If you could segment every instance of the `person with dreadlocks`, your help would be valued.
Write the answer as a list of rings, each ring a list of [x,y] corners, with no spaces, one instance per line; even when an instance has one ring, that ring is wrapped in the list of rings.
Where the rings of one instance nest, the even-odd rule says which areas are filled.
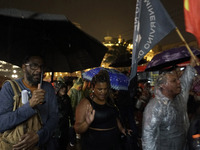
[[[75,128],[76,133],[82,134],[81,135],[81,144],[82,150],[119,150],[120,148],[120,132],[124,134],[125,134],[125,130],[120,122],[118,111],[115,106],[111,98],[110,97],[110,80],[108,72],[105,70],[100,70],[100,72],[94,76],[91,82],[92,92],[92,94],[88,97],[82,99],[76,109],[76,119],[74,128]]]

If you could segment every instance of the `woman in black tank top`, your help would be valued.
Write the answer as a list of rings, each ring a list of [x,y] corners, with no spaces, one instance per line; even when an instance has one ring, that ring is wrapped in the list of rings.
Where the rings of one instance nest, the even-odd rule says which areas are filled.
[[[122,126],[119,120],[119,116],[118,112],[116,108],[111,101],[109,97],[110,92],[110,80],[107,71],[103,70],[101,70],[98,74],[94,76],[91,82],[92,89],[92,93],[90,97],[82,99],[76,109],[76,120],[75,125],[74,127],[77,133],[81,134],[81,144],[82,150],[120,150],[120,133],[121,131],[124,135],[125,134],[125,130]]]

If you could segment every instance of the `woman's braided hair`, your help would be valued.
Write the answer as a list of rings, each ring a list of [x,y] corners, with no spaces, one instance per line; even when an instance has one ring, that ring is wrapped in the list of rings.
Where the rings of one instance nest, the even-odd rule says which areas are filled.
[[[96,83],[101,82],[106,82],[109,90],[110,88],[110,80],[109,73],[105,70],[100,70],[98,74],[95,75],[92,79],[91,83],[92,87],[94,87]]]
[[[96,83],[102,82],[106,82],[107,84],[108,91],[108,95],[107,104],[112,105],[113,107],[114,103],[113,98],[112,99],[111,92],[111,88],[110,79],[108,71],[107,71],[103,69],[101,70],[100,70],[98,74],[97,74],[92,78],[91,85],[93,87],[95,87]]]

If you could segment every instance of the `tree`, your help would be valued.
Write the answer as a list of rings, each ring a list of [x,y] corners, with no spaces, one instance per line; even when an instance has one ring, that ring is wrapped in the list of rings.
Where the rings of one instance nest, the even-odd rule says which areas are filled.
[[[116,45],[112,46],[111,51],[110,49],[107,53],[107,57],[104,61],[104,63],[110,63],[114,62],[118,57],[119,59],[119,57],[124,55],[125,56],[131,56],[131,54],[128,50],[127,48],[130,42],[128,41],[126,42],[122,42],[118,44],[120,45],[114,44]]]

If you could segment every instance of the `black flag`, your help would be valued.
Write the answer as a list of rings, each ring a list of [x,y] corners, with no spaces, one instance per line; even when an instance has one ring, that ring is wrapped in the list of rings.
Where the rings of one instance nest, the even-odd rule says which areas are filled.
[[[137,71],[137,64],[156,44],[168,34],[176,27],[174,23],[161,3],[160,0],[137,0],[136,7],[134,25],[133,45],[132,58],[131,70],[130,81],[136,75]]]

